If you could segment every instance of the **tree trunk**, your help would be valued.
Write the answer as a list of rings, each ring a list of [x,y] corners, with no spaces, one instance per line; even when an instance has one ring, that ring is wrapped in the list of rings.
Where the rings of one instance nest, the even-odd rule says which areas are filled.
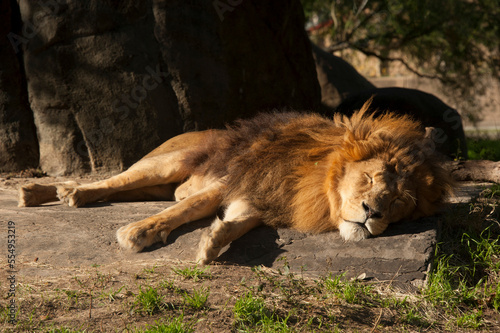
[[[500,162],[497,162],[485,160],[468,160],[466,161],[454,161],[446,162],[445,166],[451,173],[454,179],[461,181],[484,181],[491,182],[500,183]]]

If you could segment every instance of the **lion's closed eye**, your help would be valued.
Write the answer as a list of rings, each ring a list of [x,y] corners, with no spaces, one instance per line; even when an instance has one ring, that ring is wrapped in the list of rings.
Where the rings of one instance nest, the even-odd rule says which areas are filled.
[[[396,210],[405,206],[406,204],[405,200],[399,197],[398,197],[394,199],[391,204],[391,209],[392,209]]]

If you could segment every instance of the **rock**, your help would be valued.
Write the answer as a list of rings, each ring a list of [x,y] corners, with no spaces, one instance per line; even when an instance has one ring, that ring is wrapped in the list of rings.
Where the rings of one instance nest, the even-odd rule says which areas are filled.
[[[14,2],[8,1],[2,1],[0,4],[0,15],[2,19],[0,22],[0,54],[0,171],[16,171],[38,166],[39,155],[37,137],[32,114],[29,105],[22,73],[22,69],[19,65],[19,60],[15,51],[11,46],[8,38],[9,34],[13,34],[19,28],[12,22],[12,18],[18,17],[18,13],[11,7]]]
[[[323,50],[314,44],[312,44],[313,56],[315,60],[317,74],[317,78],[321,88],[321,101],[324,107],[329,110],[335,109],[346,98],[350,95],[369,89],[376,87],[355,70],[356,69],[344,60],[334,55]]]
[[[36,31],[25,45],[24,57],[30,100],[40,140],[40,166],[49,174],[58,175],[91,171],[120,170],[133,162],[170,136],[180,133],[180,121],[177,111],[177,102],[168,80],[168,75],[159,59],[159,47],[154,35],[155,21],[150,1],[138,2],[79,1],[63,3],[54,2],[25,1],[20,8],[24,25],[32,24]]]
[[[17,208],[16,191],[0,189],[0,212],[5,219],[15,222],[17,243],[16,251],[19,262],[31,262],[36,256],[38,264],[53,268],[45,274],[54,274],[68,267],[90,267],[95,264],[108,265],[113,263],[152,260],[158,264],[175,260],[193,262],[196,258],[198,243],[206,227],[210,225],[212,219],[204,219],[181,226],[170,233],[166,244],[158,243],[136,254],[120,249],[115,239],[116,231],[121,226],[150,216],[175,203],[169,202],[98,203],[79,210],[63,205],[44,205],[39,207]],[[260,227],[251,231],[225,248],[214,264],[220,263],[253,266],[262,265],[280,270],[284,263],[281,258],[286,257],[292,272],[300,272],[303,268],[305,274],[315,277],[344,273],[350,278],[365,273],[368,278],[397,281],[404,284],[417,281],[424,282],[437,239],[438,218],[430,218],[415,222],[403,222],[392,225],[381,236],[357,242],[345,243],[336,231],[313,236],[288,229],[275,230],[268,227]],[[30,273],[21,269],[19,276]],[[7,231],[0,231],[1,236]]]
[[[28,263],[37,258],[37,264],[44,267],[46,276],[55,276],[69,267],[88,268],[95,264],[104,265],[120,262],[126,265],[147,261],[153,265],[176,261],[195,261],[200,236],[213,220],[205,219],[186,224],[172,231],[167,240],[167,244],[158,243],[138,253],[133,253],[120,249],[115,238],[116,230],[126,224],[140,220],[157,213],[174,204],[166,201],[140,202],[115,202],[97,203],[78,209],[53,203],[37,207],[17,208],[17,193],[13,188],[34,179],[11,179],[10,187],[0,181],[0,213],[6,221],[13,221],[16,226],[16,250],[19,263]],[[344,243],[337,232],[312,235],[286,229],[275,230],[268,227],[256,228],[224,248],[216,263],[233,264],[247,266],[262,265],[282,270],[284,263],[281,258],[285,256],[292,272],[304,270],[304,274],[315,277],[344,273],[350,278],[365,274],[367,279],[393,281],[408,286],[412,284],[423,285],[438,239],[440,216],[392,224],[382,235],[357,242]],[[468,183],[461,187],[455,202],[468,202],[484,188],[483,184]],[[30,266],[20,270],[19,275],[40,274],[40,270],[34,270]],[[35,180],[42,183],[55,182],[55,178],[48,177]],[[0,230],[0,236],[4,237],[8,229]],[[62,182],[69,179],[56,179]]]
[[[167,139],[184,131],[220,127],[236,118],[250,116],[261,110],[277,108],[315,109],[320,103],[320,92],[311,55],[311,48],[304,29],[304,19],[300,1],[212,1],[196,2],[156,0],[140,1],[79,1],[71,2],[26,0],[20,3],[22,27],[14,46],[22,48],[30,103],[39,137],[41,168],[50,175],[60,175],[93,171],[121,171]]]
[[[337,107],[335,111],[350,115],[361,107],[369,98],[373,96],[372,109],[375,109],[377,114],[387,111],[410,115],[415,119],[420,121],[424,127],[435,127],[432,138],[438,151],[452,158],[459,156],[463,158],[467,158],[467,147],[461,118],[458,112],[433,95],[415,89],[397,88],[375,88],[351,94]]]

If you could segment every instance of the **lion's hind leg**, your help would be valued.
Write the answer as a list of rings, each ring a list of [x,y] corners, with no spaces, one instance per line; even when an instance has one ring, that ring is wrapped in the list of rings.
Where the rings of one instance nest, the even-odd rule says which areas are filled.
[[[159,213],[140,221],[131,223],[121,228],[117,231],[117,238],[119,245],[123,248],[136,251],[141,251],[142,249],[160,241],[166,242],[166,240],[171,231],[186,223],[214,215],[222,201],[222,191],[225,186],[222,181],[216,181],[192,195]]]
[[[48,202],[67,201],[75,190],[81,184],[71,181],[58,183],[43,184],[32,183],[19,188],[18,207],[31,207],[40,205]],[[174,198],[175,184],[165,184],[163,185],[157,185],[117,192],[102,199],[104,201],[115,201],[120,202],[135,201],[171,200]]]
[[[34,183],[22,186],[19,188],[18,207],[28,207],[37,206],[45,203],[59,201],[63,195],[64,196],[66,192],[74,190],[79,184],[79,183],[72,181],[65,182],[46,184],[38,184]]]
[[[140,196],[141,191],[151,195],[156,192],[156,198],[160,192],[166,188],[158,185],[164,185],[181,182],[190,174],[191,170],[186,170],[182,163],[185,152],[185,149],[164,154],[142,159],[125,171],[117,175],[104,180],[79,186],[65,196],[64,199],[69,206],[80,207],[86,204],[112,198],[129,197]],[[171,199],[173,193],[169,192],[163,199]],[[127,191],[128,193],[121,195],[117,193]]]
[[[261,220],[252,207],[244,200],[236,200],[230,203],[222,220],[218,216],[202,237],[199,244],[199,248],[196,261],[202,264],[207,264],[216,259],[222,248],[234,240],[239,238],[252,229],[262,224]]]
[[[103,201],[118,202],[146,201],[159,201],[164,200],[169,201],[174,199],[175,184],[171,183],[169,184],[157,185],[139,188],[133,190],[121,191],[111,195],[103,199]]]

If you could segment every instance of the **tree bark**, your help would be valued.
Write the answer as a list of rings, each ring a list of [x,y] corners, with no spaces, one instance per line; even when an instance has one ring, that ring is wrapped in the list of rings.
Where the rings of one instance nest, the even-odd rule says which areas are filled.
[[[489,182],[500,183],[500,162],[496,162],[487,160],[468,160],[466,161],[455,161],[445,162],[445,166],[451,173],[454,179],[461,181],[485,181]]]

